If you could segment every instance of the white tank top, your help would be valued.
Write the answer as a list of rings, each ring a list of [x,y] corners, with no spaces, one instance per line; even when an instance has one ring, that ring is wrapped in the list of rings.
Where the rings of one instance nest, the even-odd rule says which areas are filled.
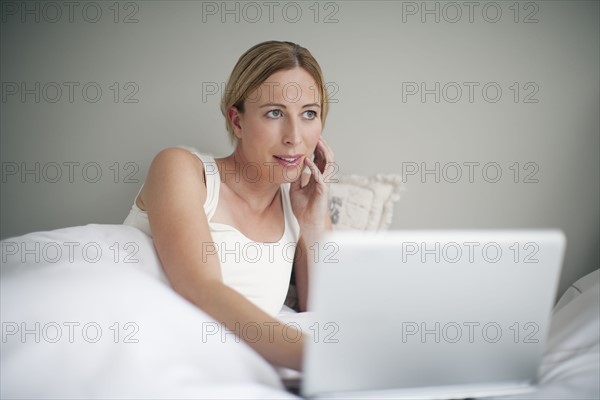
[[[205,246],[206,252],[216,252],[219,259],[224,283],[239,292],[263,310],[273,316],[277,315],[283,305],[287,294],[295,251],[299,236],[299,225],[292,211],[289,196],[290,183],[280,186],[285,225],[284,232],[279,241],[266,243],[252,241],[235,228],[227,224],[211,222],[218,205],[221,179],[213,156],[192,151],[204,164],[207,192],[204,208],[215,247]],[[137,195],[124,224],[134,226],[152,237],[147,213],[136,205]]]

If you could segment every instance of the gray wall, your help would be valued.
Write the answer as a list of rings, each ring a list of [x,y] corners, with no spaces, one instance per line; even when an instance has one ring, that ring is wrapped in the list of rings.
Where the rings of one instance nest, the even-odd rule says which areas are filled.
[[[304,2],[274,2],[271,15],[265,3],[227,2],[227,14],[222,2],[166,1],[121,2],[117,11],[111,1],[73,3],[3,2],[1,32],[1,160],[2,164],[1,237],[88,223],[122,223],[155,153],[164,147],[186,144],[220,156],[230,151],[218,105],[223,84],[239,56],[253,44],[271,39],[296,41],[311,50],[321,64],[334,100],[324,133],[335,150],[341,173],[404,173],[407,190],[397,205],[392,228],[560,228],[568,235],[568,247],[560,292],[576,279],[599,266],[599,145],[599,2],[584,1],[489,2],[408,2],[396,1]],[[34,170],[37,162],[40,171],[22,175],[23,169]],[[423,169],[436,170],[440,171],[421,175]]]

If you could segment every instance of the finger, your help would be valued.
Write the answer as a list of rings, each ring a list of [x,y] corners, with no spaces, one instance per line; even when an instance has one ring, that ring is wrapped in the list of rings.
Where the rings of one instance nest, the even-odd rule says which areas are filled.
[[[312,174],[309,183],[313,180],[317,183],[322,183],[322,180],[323,181],[321,172],[317,166],[314,162],[307,158],[305,158],[306,164],[309,168],[310,169]]]
[[[303,179],[298,179],[292,182],[291,181],[290,187],[290,191],[292,192],[299,191],[301,188],[301,180]]]
[[[332,161],[333,156],[333,152],[330,147],[324,139],[320,138],[318,142],[315,150],[315,154],[319,154],[320,155],[322,160],[326,162]]]
[[[324,157],[325,158],[327,162],[333,162],[335,161],[335,157],[334,153],[329,145],[326,140],[322,137],[321,136],[317,147],[320,148],[323,153]]]
[[[319,151],[323,154],[323,158],[325,161],[324,165],[319,163],[318,165],[323,177],[325,178],[324,182],[334,182],[336,181],[333,177],[338,169],[335,163],[335,156],[331,148],[327,143],[326,140],[321,137],[318,145]]]
[[[314,155],[315,153],[314,161],[313,161],[317,166],[321,172],[324,170],[328,160],[327,161],[327,156],[323,147],[322,146],[321,142],[319,142],[315,150]]]

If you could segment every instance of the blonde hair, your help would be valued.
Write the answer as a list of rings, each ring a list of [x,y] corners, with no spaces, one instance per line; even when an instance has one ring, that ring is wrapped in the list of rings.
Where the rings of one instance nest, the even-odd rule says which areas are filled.
[[[328,109],[328,97],[322,72],[318,63],[308,50],[295,43],[284,41],[267,41],[258,44],[249,49],[239,58],[228,80],[225,91],[222,97],[220,106],[222,114],[225,118],[226,126],[231,142],[235,143],[237,139],[226,112],[231,106],[236,107],[239,112],[244,112],[244,102],[249,96],[254,91],[273,74],[281,70],[286,70],[299,67],[305,70],[315,81],[317,87],[321,109],[321,122],[324,127]]]

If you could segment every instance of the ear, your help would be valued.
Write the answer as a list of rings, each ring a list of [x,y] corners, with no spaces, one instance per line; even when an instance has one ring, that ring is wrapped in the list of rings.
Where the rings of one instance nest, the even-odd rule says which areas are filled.
[[[233,106],[229,108],[227,112],[227,116],[233,129],[235,135],[237,139],[241,139],[241,130],[242,130],[240,122],[241,118],[241,114],[238,109],[234,106]]]

